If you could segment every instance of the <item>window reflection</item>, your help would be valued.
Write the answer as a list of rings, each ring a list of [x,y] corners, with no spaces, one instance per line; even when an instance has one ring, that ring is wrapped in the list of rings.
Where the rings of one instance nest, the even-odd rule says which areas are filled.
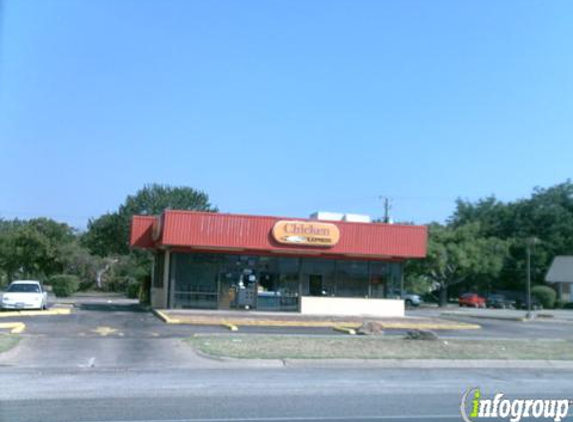
[[[172,308],[224,309],[254,309],[276,311],[298,311],[300,296],[395,298],[399,294],[402,267],[400,263],[352,260],[330,260],[326,259],[220,254],[198,254],[172,253],[171,258],[170,291]],[[159,258],[156,262],[156,272],[160,272],[160,262]]]

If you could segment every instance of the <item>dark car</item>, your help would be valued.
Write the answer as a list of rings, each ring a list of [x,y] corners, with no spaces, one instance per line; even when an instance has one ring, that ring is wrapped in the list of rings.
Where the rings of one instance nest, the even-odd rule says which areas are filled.
[[[539,300],[533,296],[531,296],[531,310],[542,310],[543,306]],[[516,309],[520,309],[527,310],[527,299],[524,297],[516,300]]]
[[[501,294],[492,294],[487,297],[486,304],[487,308],[504,309],[515,309],[516,305],[516,301],[512,300]]]

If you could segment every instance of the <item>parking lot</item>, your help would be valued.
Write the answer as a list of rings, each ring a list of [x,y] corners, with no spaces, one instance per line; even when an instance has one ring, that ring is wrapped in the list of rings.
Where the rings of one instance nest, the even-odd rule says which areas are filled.
[[[573,311],[563,310],[540,311],[532,313],[536,318],[524,321],[526,312],[522,311],[494,309],[481,309],[461,308],[457,306],[451,306],[444,309],[433,307],[425,307],[407,310],[407,316],[440,317],[445,319],[477,324],[481,326],[480,330],[470,331],[460,331],[443,333],[442,336],[450,337],[473,338],[527,339],[568,340],[573,340]]]
[[[88,367],[92,366],[107,367],[151,367],[179,365],[199,365],[198,361],[191,349],[180,341],[195,334],[214,333],[239,336],[244,333],[341,336],[346,334],[327,327],[264,327],[260,326],[240,327],[238,332],[232,333],[223,326],[167,324],[132,300],[115,298],[88,298],[65,304],[57,304],[58,308],[68,306],[71,311],[68,315],[2,317],[1,322],[24,322],[25,328],[20,335],[22,340],[18,348],[0,356],[0,365],[23,367]],[[441,330],[437,333],[443,338],[476,338],[573,340],[573,323],[568,312],[557,318],[541,318],[526,322],[512,320],[477,317],[469,310],[447,309],[448,315],[444,319],[480,325],[480,330]],[[409,317],[439,318],[444,311],[436,308],[421,308],[406,311]],[[510,310],[505,313],[484,311],[483,315],[498,317],[512,315]],[[405,333],[404,329],[385,330],[385,335],[399,335]]]

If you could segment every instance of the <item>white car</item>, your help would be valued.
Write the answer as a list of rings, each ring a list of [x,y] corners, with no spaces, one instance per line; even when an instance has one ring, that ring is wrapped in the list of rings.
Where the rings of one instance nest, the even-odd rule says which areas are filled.
[[[421,298],[419,295],[410,293],[406,291],[395,290],[394,293],[393,291],[395,297],[403,299],[405,303],[406,307],[418,307],[421,303]]]
[[[47,292],[42,288],[42,284],[38,281],[32,280],[19,280],[11,283],[2,295],[0,306],[1,309],[6,310],[37,309],[46,310],[48,305],[47,298]]]

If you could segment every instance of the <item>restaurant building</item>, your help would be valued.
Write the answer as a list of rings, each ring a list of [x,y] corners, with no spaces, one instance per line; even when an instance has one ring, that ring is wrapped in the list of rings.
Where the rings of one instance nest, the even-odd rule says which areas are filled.
[[[133,216],[130,237],[130,247],[154,251],[154,263],[151,287],[151,303],[154,308],[177,308],[230,310],[234,309],[268,311],[295,312],[306,314],[399,316],[404,315],[404,302],[399,298],[403,284],[403,267],[406,260],[426,257],[427,227],[423,226],[343,221],[351,219],[343,215],[317,214],[311,219],[288,218],[171,210],[166,210],[159,216]]]

